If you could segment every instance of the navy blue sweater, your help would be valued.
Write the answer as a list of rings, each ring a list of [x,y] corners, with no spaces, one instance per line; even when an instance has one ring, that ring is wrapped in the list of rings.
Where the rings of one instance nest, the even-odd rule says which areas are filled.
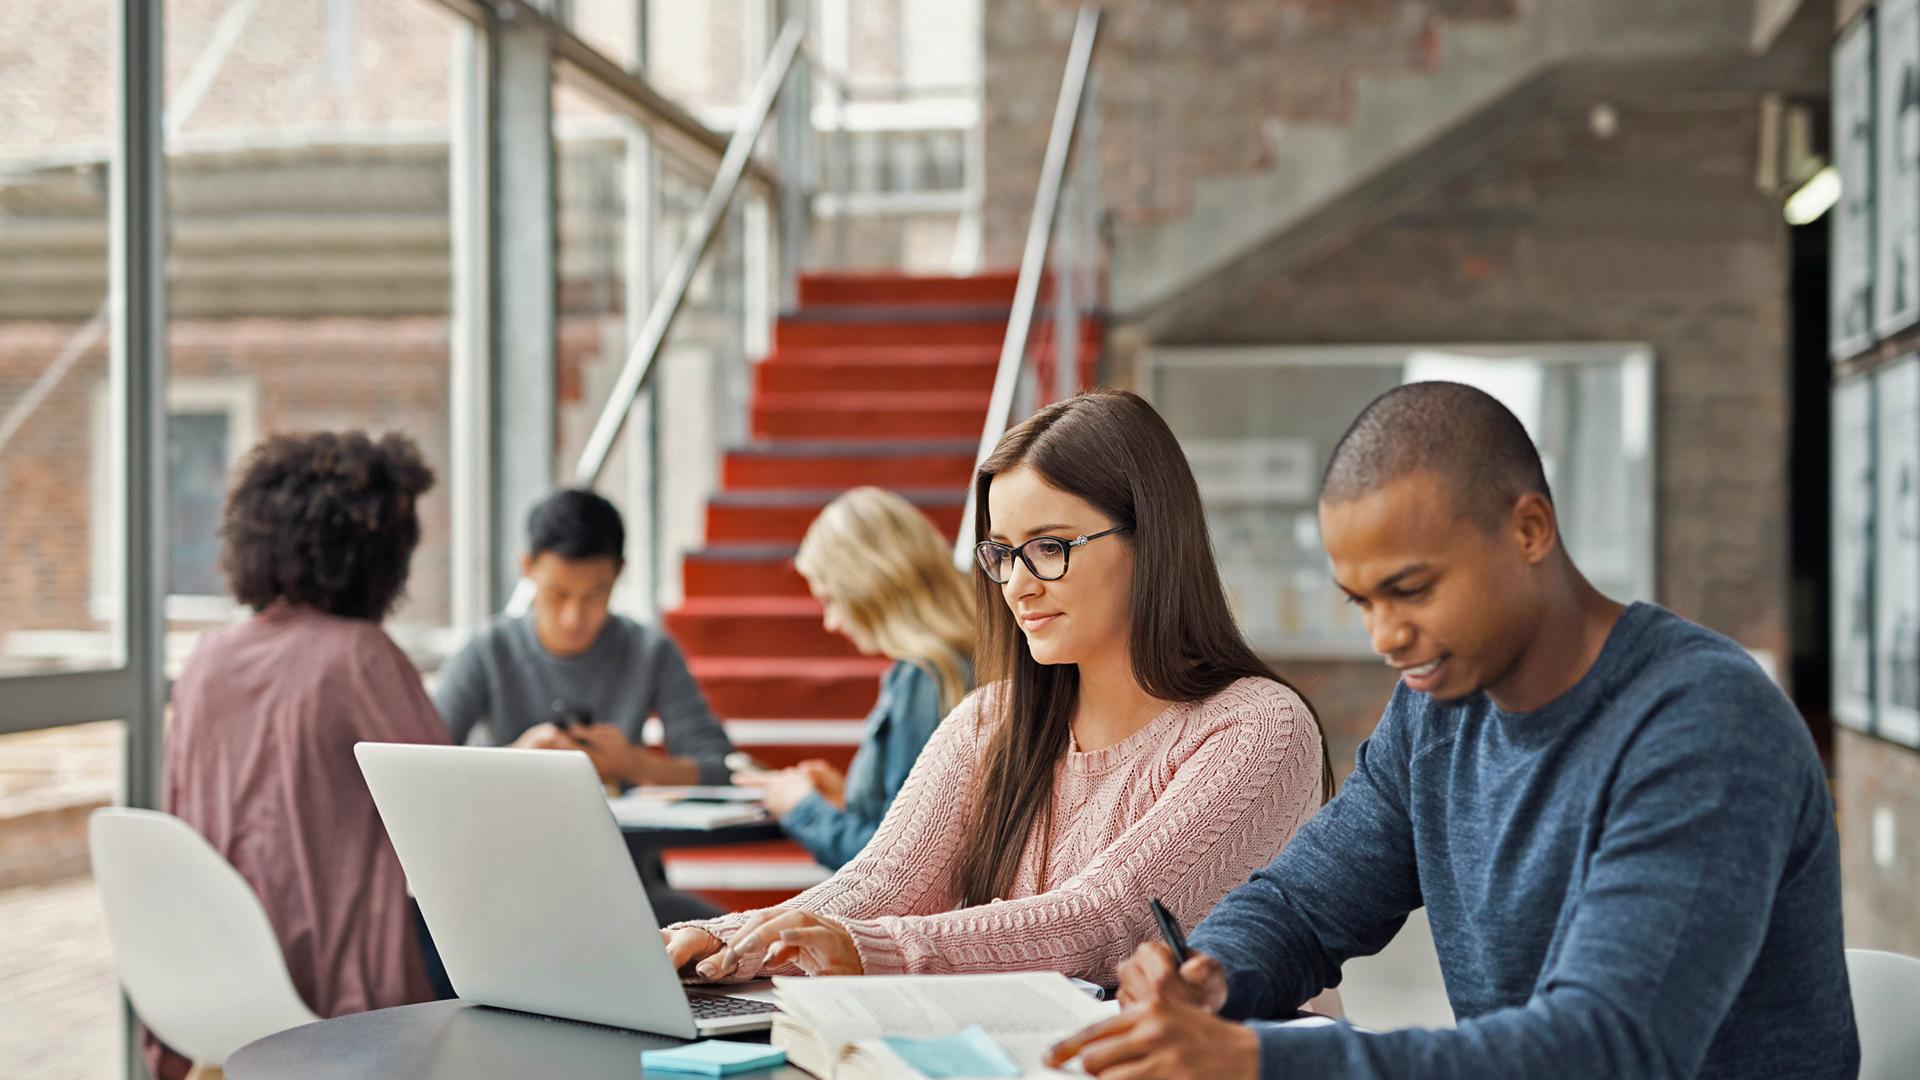
[[[1427,907],[1457,1029],[1362,1034],[1344,1025],[1299,1030],[1260,1024],[1262,1076],[1473,1078],[1854,1078],[1859,1052],[1844,964],[1837,847],[1830,795],[1811,740],[1795,710],[1735,643],[1654,606],[1637,604],[1623,613],[1590,671],[1561,698],[1529,714],[1506,714],[1481,695],[1450,705],[1399,687],[1344,788],[1267,867],[1226,898],[1193,934],[1192,947],[1220,959],[1229,974],[1228,1017],[1278,1016],[1338,981],[1343,960],[1380,951],[1416,907]]]

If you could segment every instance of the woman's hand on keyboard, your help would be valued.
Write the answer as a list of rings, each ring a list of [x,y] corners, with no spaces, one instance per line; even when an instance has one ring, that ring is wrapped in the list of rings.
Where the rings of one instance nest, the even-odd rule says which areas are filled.
[[[755,913],[735,932],[726,946],[696,965],[696,973],[709,980],[754,978],[764,969],[791,962],[810,975],[862,975],[864,968],[851,935],[838,923],[807,911],[775,909]]]
[[[722,950],[723,944],[718,937],[703,929],[690,926],[684,926],[672,929],[662,929],[661,934],[669,959],[683,978],[695,976],[694,965]]]

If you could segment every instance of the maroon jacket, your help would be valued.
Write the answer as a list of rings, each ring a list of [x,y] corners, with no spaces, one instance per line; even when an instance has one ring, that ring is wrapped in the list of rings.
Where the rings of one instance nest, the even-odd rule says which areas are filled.
[[[446,744],[447,732],[411,663],[375,622],[330,616],[305,608],[277,605],[239,624],[207,634],[175,684],[166,759],[166,807],[198,830],[245,878],[264,904],[298,993],[323,1018],[430,999],[404,877],[352,752],[358,740]]]

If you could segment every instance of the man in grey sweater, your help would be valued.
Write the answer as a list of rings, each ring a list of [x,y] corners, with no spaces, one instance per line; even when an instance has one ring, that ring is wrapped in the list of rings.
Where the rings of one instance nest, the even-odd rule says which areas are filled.
[[[561,490],[535,506],[528,517],[529,542],[521,570],[537,586],[530,613],[519,617],[500,616],[475,636],[446,666],[432,695],[456,745],[467,742],[477,726],[485,725],[495,745],[586,751],[604,781],[621,785],[730,784],[728,757],[735,749],[707,704],[677,644],[661,630],[609,612],[613,588],[623,568],[625,533],[618,510],[603,497],[586,490]],[[695,898],[669,890],[656,854],[640,860],[641,877],[662,923],[712,916],[717,910]],[[662,721],[664,752],[642,745],[642,726],[654,715]]]
[[[708,706],[677,645],[664,631],[609,612],[612,590],[623,568],[624,527],[617,509],[603,497],[585,490],[562,490],[535,505],[528,518],[529,547],[522,559],[523,574],[537,585],[530,613],[519,617],[499,616],[448,662],[433,696],[456,744],[466,743],[477,725],[486,725],[493,744],[578,749],[588,752],[605,781],[627,785],[730,784],[726,758],[735,748]],[[642,747],[642,725],[656,715],[663,725],[664,753]]]
[[[1264,870],[1223,900],[1192,935],[1193,956],[1177,968],[1165,945],[1144,944],[1122,968],[1122,1015],[1060,1044],[1057,1060],[1079,1055],[1091,1074],[1116,1077],[1614,1078],[1641,1077],[1837,1080],[1856,1076],[1860,1060],[1843,954],[1837,846],[1830,795],[1810,737],[1794,708],[1734,642],[1647,603],[1624,608],[1593,589],[1562,548],[1541,461],[1517,420],[1491,397],[1457,384],[1419,382],[1375,400],[1336,447],[1321,490],[1320,521],[1336,581],[1363,613],[1374,647],[1402,679],[1343,789]],[[1427,909],[1457,1028],[1365,1034],[1345,1025],[1298,1027],[1268,1023],[1339,981],[1343,961],[1379,951],[1420,906]]]

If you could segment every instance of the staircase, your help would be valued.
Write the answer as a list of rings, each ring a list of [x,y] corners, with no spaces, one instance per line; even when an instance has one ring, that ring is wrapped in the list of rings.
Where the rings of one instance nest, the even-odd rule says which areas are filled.
[[[809,523],[832,498],[851,487],[870,484],[890,488],[916,504],[950,540],[958,529],[1015,287],[1011,272],[960,278],[833,274],[801,277],[797,309],[778,320],[771,353],[757,366],[750,410],[752,441],[724,454],[720,486],[706,507],[706,545],[683,556],[683,604],[663,617],[712,706],[742,750],[770,765],[787,765],[815,756],[844,769],[856,748],[888,659],[859,656],[848,640],[821,628],[821,612],[791,562]],[[779,844],[671,852],[666,861],[671,881],[732,910],[778,902],[826,875],[796,844]],[[1097,350],[1097,327],[1088,325],[1082,384]]]

